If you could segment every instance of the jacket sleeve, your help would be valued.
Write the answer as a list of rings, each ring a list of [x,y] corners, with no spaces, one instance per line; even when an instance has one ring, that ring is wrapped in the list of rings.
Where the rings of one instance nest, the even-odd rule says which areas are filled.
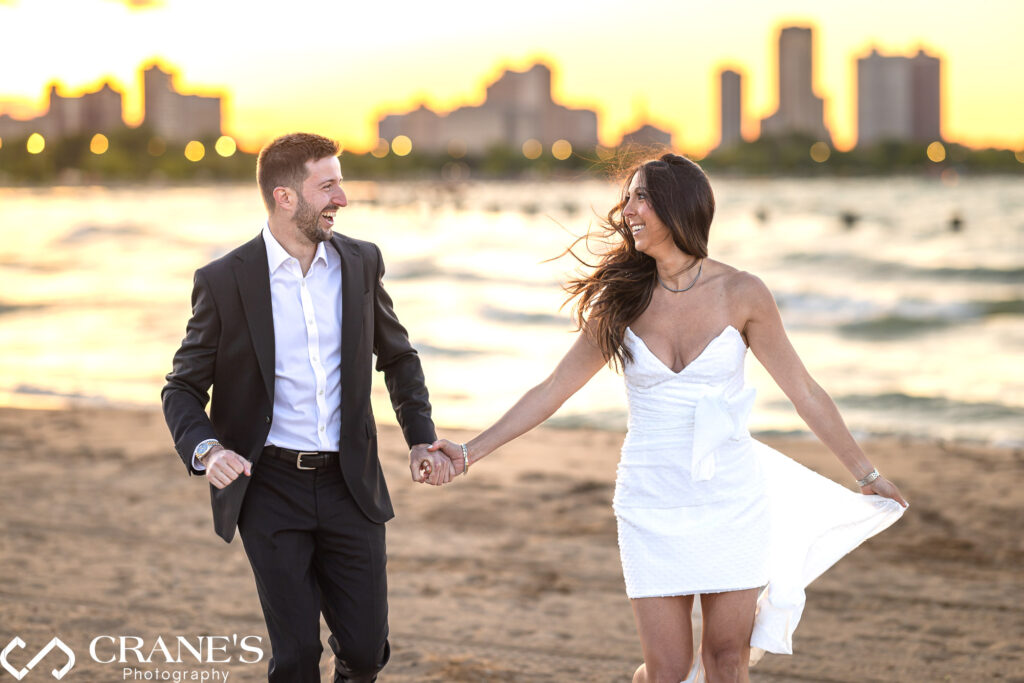
[[[195,273],[192,297],[192,315],[187,325],[185,336],[173,359],[172,370],[166,377],[166,383],[161,393],[164,416],[173,437],[176,449],[190,474],[202,474],[192,467],[192,456],[195,448],[201,441],[218,437],[205,410],[209,397],[209,390],[213,383],[216,357],[221,328],[220,319],[209,284],[201,269]]]
[[[431,406],[419,356],[409,341],[407,331],[400,323],[394,311],[392,300],[383,287],[384,263],[380,250],[374,245],[376,255],[374,293],[374,352],[377,357],[376,370],[384,372],[385,381],[396,416],[408,445],[431,443],[436,439],[435,427],[431,417]]]

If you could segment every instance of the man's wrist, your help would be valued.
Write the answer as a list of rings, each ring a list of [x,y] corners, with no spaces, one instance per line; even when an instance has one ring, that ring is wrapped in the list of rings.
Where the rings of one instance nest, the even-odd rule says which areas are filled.
[[[223,448],[217,439],[206,439],[198,444],[195,449],[193,454],[196,460],[205,467],[207,464],[207,459],[214,453]]]

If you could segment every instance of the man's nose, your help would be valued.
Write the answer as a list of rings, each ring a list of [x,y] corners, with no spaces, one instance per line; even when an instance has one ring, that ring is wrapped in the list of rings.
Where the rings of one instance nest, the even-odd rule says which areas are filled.
[[[344,191],[339,187],[332,198],[332,203],[339,207],[343,207],[347,206],[347,197]]]

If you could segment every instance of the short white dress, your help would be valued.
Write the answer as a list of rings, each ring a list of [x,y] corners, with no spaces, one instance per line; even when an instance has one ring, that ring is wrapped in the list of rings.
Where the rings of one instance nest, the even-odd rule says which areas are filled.
[[[771,652],[792,653],[792,635],[803,610],[805,586],[861,542],[894,523],[904,510],[897,502],[876,496],[863,496],[815,473],[751,437],[746,425],[756,392],[744,380],[745,343],[739,331],[729,325],[681,372],[673,372],[627,327],[624,343],[634,357],[624,368],[629,407],[628,433],[622,448],[613,503],[618,523],[618,540],[627,593],[630,598],[683,595],[761,588],[751,646]]]

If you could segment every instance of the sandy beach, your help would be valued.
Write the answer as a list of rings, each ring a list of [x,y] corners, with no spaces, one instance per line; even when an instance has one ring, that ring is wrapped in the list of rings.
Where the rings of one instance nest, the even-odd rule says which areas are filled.
[[[469,477],[441,490],[410,482],[406,449],[397,428],[380,429],[381,455],[398,515],[388,528],[392,661],[379,678],[384,683],[435,681],[626,681],[640,660],[640,649],[622,579],[610,504],[621,433],[541,429],[512,444],[471,470]],[[88,650],[100,635],[139,637],[149,650],[157,638],[258,635],[270,653],[253,579],[239,541],[227,546],[213,534],[206,482],[185,475],[159,412],[87,408],[47,411],[0,409],[0,447],[4,468],[0,500],[4,530],[0,544],[0,646],[18,635],[27,645],[8,654],[9,664],[20,668],[55,635],[75,651],[78,661],[66,681],[125,681],[124,665],[96,663]],[[890,439],[865,444],[879,468],[900,485],[912,507],[894,527],[866,543],[811,586],[793,657],[769,656],[751,672],[753,681],[1024,681],[1024,563],[1022,451],[964,444]],[[850,477],[817,441],[771,439],[767,443],[843,484]],[[265,663],[239,663],[236,647],[232,664],[134,663],[140,672],[218,671],[233,680],[265,680]],[[53,652],[25,680],[50,680],[49,670],[65,661]],[[99,658],[111,656],[113,639],[98,646]],[[471,435],[440,430],[455,440]]]

